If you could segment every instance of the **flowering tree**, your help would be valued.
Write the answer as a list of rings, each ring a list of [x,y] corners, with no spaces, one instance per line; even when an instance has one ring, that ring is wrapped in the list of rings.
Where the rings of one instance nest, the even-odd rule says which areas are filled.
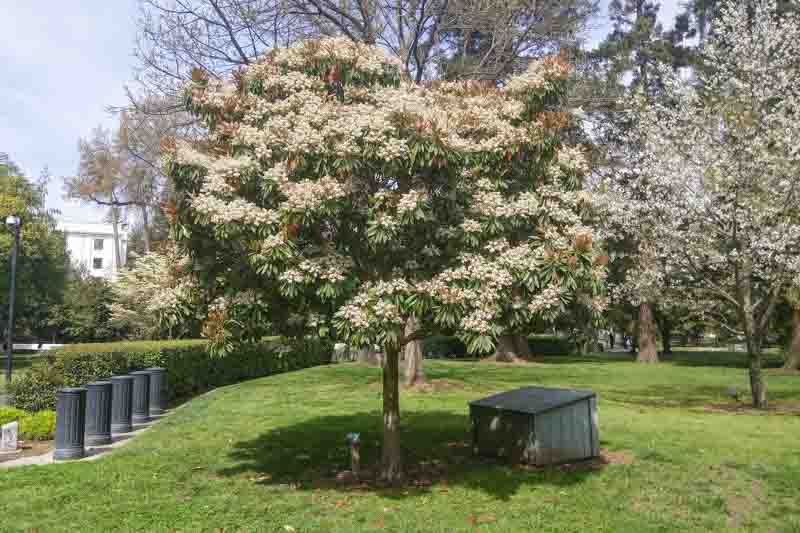
[[[759,0],[751,6],[732,4],[722,10],[717,31],[704,50],[706,69],[701,69],[696,84],[666,72],[666,99],[648,106],[643,99],[633,103],[636,126],[629,139],[633,147],[629,166],[638,170],[635,182],[619,200],[654,232],[651,240],[656,261],[678,275],[686,298],[702,308],[704,319],[745,340],[749,355],[753,405],[766,406],[766,390],[761,371],[763,342],[775,308],[793,278],[800,272],[800,203],[798,183],[800,156],[796,141],[800,132],[796,109],[800,108],[800,85],[797,59],[800,55],[800,26],[795,15],[777,16],[775,0]]]
[[[637,361],[644,363],[658,363],[656,340],[656,327],[653,310],[655,303],[665,301],[668,275],[664,264],[659,260],[652,214],[645,199],[648,192],[639,187],[639,176],[633,172],[626,170],[617,172],[608,179],[603,180],[600,188],[603,192],[597,196],[600,225],[610,248],[617,252],[611,268],[611,278],[609,282],[610,302],[616,305],[633,305],[638,315],[638,350]],[[638,200],[634,205],[628,201],[633,196]],[[635,157],[631,151],[628,157]]]
[[[112,286],[114,300],[111,306],[111,321],[114,326],[129,331],[135,338],[152,339],[185,335],[190,332],[192,323],[197,323],[197,315],[201,300],[198,287],[194,279],[188,274],[188,257],[182,254],[172,242],[168,242],[161,250],[151,252],[135,259],[132,267],[121,270],[116,281]]]
[[[455,331],[473,351],[491,349],[500,334],[539,319],[556,317],[579,291],[592,309],[601,310],[604,264],[596,261],[592,233],[580,216],[590,197],[580,188],[586,165],[581,150],[561,145],[558,133],[569,123],[569,115],[550,110],[557,103],[570,68],[557,57],[534,62],[525,74],[509,80],[501,87],[476,83],[437,83],[420,86],[406,81],[398,65],[380,49],[342,39],[303,42],[289,49],[275,50],[237,75],[232,83],[215,82],[198,72],[187,92],[187,104],[208,126],[209,136],[202,144],[174,143],[167,162],[178,192],[177,232],[192,256],[204,288],[223,287],[226,299],[243,290],[265,301],[273,330],[301,332],[304,327],[323,334],[330,332],[355,345],[380,345],[386,355],[383,370],[384,433],[382,473],[387,480],[396,480],[402,473],[399,432],[398,354],[404,345],[435,330]],[[221,307],[214,316],[214,331],[236,331],[239,339],[255,334]],[[416,321],[413,333],[405,331],[408,320]]]

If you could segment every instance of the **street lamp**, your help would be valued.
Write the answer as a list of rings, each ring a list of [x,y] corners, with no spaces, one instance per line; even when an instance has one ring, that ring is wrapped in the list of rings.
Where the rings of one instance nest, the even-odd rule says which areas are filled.
[[[15,215],[11,215],[6,218],[6,224],[14,233],[11,256],[10,283],[9,312],[8,319],[6,353],[6,372],[5,377],[7,385],[11,383],[12,373],[13,339],[15,298],[16,288],[16,270],[17,258],[20,236],[21,219]]]

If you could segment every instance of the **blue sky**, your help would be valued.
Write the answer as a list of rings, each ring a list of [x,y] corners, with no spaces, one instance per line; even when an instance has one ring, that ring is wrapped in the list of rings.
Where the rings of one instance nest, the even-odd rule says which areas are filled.
[[[62,177],[75,174],[78,164],[77,141],[100,123],[108,127],[114,123],[105,109],[126,103],[124,87],[132,79],[132,53],[135,36],[136,0],[49,0],[34,2],[19,0],[0,0],[0,18],[4,22],[0,34],[0,151],[6,152],[30,176],[37,176],[46,165],[53,177],[48,194],[48,206],[60,210],[64,219],[80,222],[100,221],[104,212],[88,205],[64,199]],[[663,0],[660,16],[666,27],[670,26],[679,8],[679,0]],[[599,41],[607,31],[607,0],[603,0],[600,20],[596,22],[590,41]]]

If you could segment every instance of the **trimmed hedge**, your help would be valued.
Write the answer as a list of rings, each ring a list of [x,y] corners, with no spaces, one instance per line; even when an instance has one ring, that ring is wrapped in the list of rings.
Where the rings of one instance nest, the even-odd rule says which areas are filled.
[[[542,355],[568,355],[574,353],[575,349],[575,344],[569,338],[550,335],[530,335],[528,338],[529,347],[533,356]]]
[[[455,336],[433,335],[423,340],[423,350],[426,357],[433,358],[447,358],[470,357],[463,342]],[[533,356],[550,355],[567,355],[573,353],[575,349],[574,344],[567,338],[550,335],[542,335],[536,334],[528,336],[529,347]],[[479,357],[491,354],[478,354],[471,357]]]
[[[15,406],[30,411],[37,411],[55,408],[57,389],[66,386],[79,386],[115,375],[157,366],[167,369],[167,399],[186,398],[213,388],[255,378],[330,363],[330,350],[326,344],[318,342],[305,342],[290,350],[274,341],[245,346],[223,357],[212,357],[207,350],[207,342],[200,340],[182,340],[178,341],[152,341],[82,344],[68,346],[50,353],[45,361],[35,364],[22,376],[12,383],[11,390]]]
[[[23,440],[50,440],[54,438],[56,425],[56,414],[52,411],[42,411],[34,413],[30,413],[20,409],[19,408],[0,408],[0,426],[15,421],[19,421],[19,438]]]
[[[423,339],[423,352],[425,357],[430,358],[446,358],[465,357],[468,355],[466,346],[461,340],[454,336],[438,335],[434,335]]]

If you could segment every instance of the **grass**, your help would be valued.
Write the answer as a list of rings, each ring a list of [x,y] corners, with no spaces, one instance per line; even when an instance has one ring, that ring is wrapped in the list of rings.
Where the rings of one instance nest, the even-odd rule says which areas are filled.
[[[379,456],[380,370],[350,364],[324,367],[264,378],[216,390],[185,405],[127,446],[100,461],[18,469],[0,473],[0,531],[187,531],[350,532],[373,531],[424,532],[492,531],[597,532],[699,532],[704,531],[800,532],[800,452],[800,416],[709,413],[707,405],[733,403],[724,393],[731,384],[746,391],[746,377],[737,354],[725,357],[727,366],[716,366],[718,354],[692,353],[655,366],[634,364],[619,357],[548,358],[541,364],[507,366],[469,362],[429,361],[425,370],[440,390],[404,392],[401,402],[406,463],[411,467],[425,465],[415,479],[432,483],[421,487],[345,489],[327,481],[349,464],[343,436],[350,431],[362,432],[362,465],[373,464]],[[533,384],[591,388],[599,393],[601,444],[609,453],[629,460],[592,471],[554,469],[530,471],[470,456],[466,402],[494,392]],[[769,374],[770,397],[780,405],[800,405],[800,375]]]

